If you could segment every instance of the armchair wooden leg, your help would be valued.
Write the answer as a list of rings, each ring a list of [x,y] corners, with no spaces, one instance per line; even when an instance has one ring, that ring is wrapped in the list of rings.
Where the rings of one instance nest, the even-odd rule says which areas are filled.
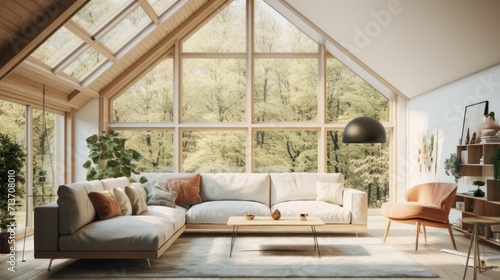
[[[424,236],[424,240],[426,244],[427,242],[426,228],[425,225],[421,226],[423,227]]]
[[[420,221],[417,221],[416,234],[416,242],[415,249],[417,252],[418,248],[418,245],[419,235],[421,223]]]
[[[386,237],[387,238],[391,223],[390,219],[389,221],[388,219],[387,224],[384,236],[383,243],[387,242],[386,241]]]
[[[448,229],[452,243],[455,250],[457,250],[457,247],[455,242],[454,237],[451,226],[448,221]]]

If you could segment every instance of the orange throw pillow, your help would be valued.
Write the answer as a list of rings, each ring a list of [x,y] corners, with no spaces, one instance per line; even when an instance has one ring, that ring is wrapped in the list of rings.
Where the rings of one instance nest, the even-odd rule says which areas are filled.
[[[172,178],[168,179],[167,183],[167,187],[169,191],[177,193],[177,197],[175,203],[178,205],[191,205],[198,204],[202,202],[202,200],[199,194],[200,190],[200,174],[196,174],[196,175],[185,177]]]
[[[118,202],[110,191],[106,190],[107,191],[95,192],[91,192],[87,194],[92,203],[97,213],[99,220],[104,220],[109,219],[113,217],[121,215],[121,211],[120,206]]]

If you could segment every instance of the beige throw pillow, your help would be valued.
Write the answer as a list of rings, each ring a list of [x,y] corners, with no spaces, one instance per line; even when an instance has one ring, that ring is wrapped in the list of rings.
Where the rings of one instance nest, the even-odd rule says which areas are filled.
[[[113,193],[120,206],[122,216],[131,215],[132,213],[132,206],[130,200],[124,190],[125,189],[117,188],[113,188]]]
[[[127,185],[124,189],[131,203],[132,209],[132,215],[139,215],[147,211],[148,211],[146,202],[136,188],[128,186]]]
[[[316,185],[317,201],[322,201],[339,205],[342,205],[343,201],[343,188],[344,184],[342,183],[326,182],[316,182]]]

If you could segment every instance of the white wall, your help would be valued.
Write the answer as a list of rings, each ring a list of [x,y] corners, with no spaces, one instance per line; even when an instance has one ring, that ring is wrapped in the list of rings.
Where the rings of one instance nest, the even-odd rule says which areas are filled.
[[[420,183],[434,181],[454,182],[454,178],[445,174],[444,167],[444,161],[452,153],[456,153],[456,146],[461,134],[465,106],[486,100],[489,101],[489,110],[496,113],[497,124],[500,117],[500,64],[493,67],[462,79],[417,97],[409,101],[408,108],[408,187]],[[437,173],[423,173],[417,171],[417,155],[421,142],[420,136],[426,129],[439,129],[438,146]],[[471,182],[475,179],[471,177],[465,177],[459,179],[459,193],[473,188]]]
[[[75,182],[84,181],[86,180],[86,170],[82,166],[88,159],[88,150],[85,139],[94,134],[98,134],[99,114],[99,103],[98,99],[93,99],[77,111],[74,115],[74,174]]]

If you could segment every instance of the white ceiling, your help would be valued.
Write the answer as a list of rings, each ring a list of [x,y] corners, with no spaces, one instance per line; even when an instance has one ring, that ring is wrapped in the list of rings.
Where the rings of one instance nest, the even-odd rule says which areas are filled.
[[[419,95],[500,63],[500,1],[496,0],[413,0],[283,0],[308,19],[331,38],[352,52],[357,58],[410,99]]]

